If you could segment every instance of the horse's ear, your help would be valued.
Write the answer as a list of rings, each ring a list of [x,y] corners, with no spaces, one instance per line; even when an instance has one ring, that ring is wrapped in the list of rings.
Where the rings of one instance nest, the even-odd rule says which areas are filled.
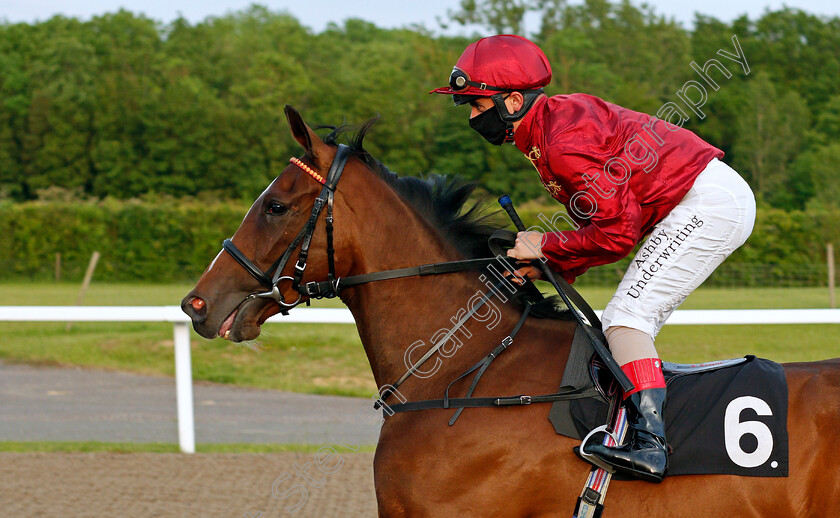
[[[284,111],[294,138],[306,151],[309,155],[318,160],[319,156],[323,157],[325,152],[328,147],[318,135],[310,128],[306,125],[298,111],[290,105],[286,105]]]

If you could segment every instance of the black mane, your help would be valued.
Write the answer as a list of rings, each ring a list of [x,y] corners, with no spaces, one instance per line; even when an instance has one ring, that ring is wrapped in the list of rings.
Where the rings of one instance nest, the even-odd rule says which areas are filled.
[[[346,134],[351,153],[382,179],[403,199],[436,228],[467,258],[484,258],[494,256],[488,245],[488,238],[500,225],[493,225],[491,219],[496,215],[483,213],[478,202],[474,202],[464,209],[477,186],[474,182],[465,182],[456,177],[430,174],[425,178],[409,177],[399,177],[363,148],[364,137],[378,119],[367,120],[355,133],[350,134],[347,126],[321,126],[314,129],[328,128],[332,130],[323,140],[330,145],[337,145],[339,137]],[[533,304],[531,315],[540,318],[573,320],[571,313],[558,296],[544,297],[532,283],[528,283],[515,297],[522,303],[529,302]]]
[[[364,137],[378,119],[370,119],[351,135],[346,126],[332,128],[332,132],[323,139],[327,144],[336,145],[340,135],[348,134],[348,144],[354,157],[359,159],[391,187],[400,197],[411,205],[417,212],[442,233],[457,250],[467,258],[478,258],[489,257],[493,255],[487,245],[488,239],[497,227],[489,223],[494,214],[483,214],[478,202],[468,203],[477,186],[474,182],[465,182],[458,178],[434,174],[430,174],[423,178],[407,176],[400,177],[371,155],[363,146]]]

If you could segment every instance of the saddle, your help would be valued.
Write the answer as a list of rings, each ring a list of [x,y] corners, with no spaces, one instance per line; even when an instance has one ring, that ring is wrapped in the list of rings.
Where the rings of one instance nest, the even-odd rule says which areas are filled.
[[[764,477],[788,477],[787,384],[782,367],[778,363],[753,356],[698,364],[662,363],[669,396],[663,410],[669,444],[672,449],[668,476],[696,474],[728,474]],[[587,333],[577,329],[561,383],[564,388],[574,387],[592,393],[589,398],[553,402],[548,417],[558,434],[581,440],[594,429],[608,422],[620,393],[617,384],[592,350]]]

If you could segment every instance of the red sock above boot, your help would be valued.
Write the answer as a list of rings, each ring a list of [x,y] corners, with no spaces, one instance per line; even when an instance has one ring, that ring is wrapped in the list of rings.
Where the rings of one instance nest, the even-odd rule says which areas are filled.
[[[665,388],[666,386],[662,370],[662,364],[660,358],[646,358],[627,363],[621,366],[622,371],[626,374],[634,386],[633,390],[624,394],[625,398],[638,391],[656,388]]]

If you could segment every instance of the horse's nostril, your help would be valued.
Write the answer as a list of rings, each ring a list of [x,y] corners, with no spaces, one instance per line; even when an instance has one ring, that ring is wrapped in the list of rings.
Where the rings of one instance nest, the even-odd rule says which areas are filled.
[[[184,312],[192,318],[195,322],[202,323],[207,317],[207,308],[205,300],[198,297],[187,297],[182,302],[181,306]]]

